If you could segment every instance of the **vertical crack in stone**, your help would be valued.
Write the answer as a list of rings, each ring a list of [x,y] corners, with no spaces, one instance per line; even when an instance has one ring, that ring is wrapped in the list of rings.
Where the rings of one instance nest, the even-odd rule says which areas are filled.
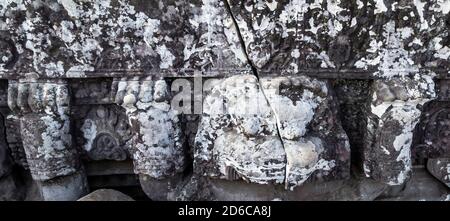
[[[235,17],[228,2],[228,0],[223,0],[225,6],[231,18],[236,30],[239,40],[240,43],[247,61],[251,68],[253,74],[257,79],[259,87],[269,107],[274,114],[276,121],[277,134],[280,140],[282,146],[285,151],[284,139],[283,141],[283,139],[280,132],[281,130],[280,126],[281,124],[280,119],[277,113],[270,102],[263,88],[261,83],[259,74],[257,69],[249,57],[247,49],[239,27]],[[285,179],[284,179],[286,188],[288,185],[288,171],[289,170],[285,169]],[[287,168],[287,159],[285,159],[286,165]]]

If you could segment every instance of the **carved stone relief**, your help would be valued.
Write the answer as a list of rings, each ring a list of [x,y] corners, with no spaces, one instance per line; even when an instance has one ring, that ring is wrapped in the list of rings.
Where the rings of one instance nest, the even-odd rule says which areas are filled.
[[[116,103],[124,108],[133,132],[131,155],[134,161],[134,169],[137,174],[144,174],[156,179],[167,178],[183,171],[186,166],[184,144],[184,138],[182,134],[179,117],[175,111],[170,108],[170,91],[167,84],[164,80],[153,80],[151,77],[145,78],[131,78],[116,79],[113,83],[113,91]]]
[[[34,179],[45,181],[60,176],[69,175],[75,172],[79,167],[79,163],[76,150],[72,145],[72,139],[70,131],[70,120],[69,116],[70,112],[69,93],[67,84],[63,80],[59,80],[55,82],[11,81],[8,88],[8,105],[14,113],[18,114],[20,121],[21,136],[31,173]]]
[[[182,199],[235,199],[261,190],[271,192],[259,199],[283,195],[285,199],[294,199],[304,186],[312,197],[316,191],[335,197],[340,190],[359,199],[375,199],[384,191],[410,184],[415,165],[427,165],[428,172],[448,186],[448,159],[450,155],[450,77],[448,69],[450,62],[450,0],[391,1],[387,0],[354,1],[332,0],[195,0],[147,1],[141,0],[0,1],[0,130],[4,136],[0,136],[0,179],[15,164],[28,169],[45,200],[73,200],[89,190],[82,162],[108,161],[113,164],[130,159],[144,192],[153,200]],[[191,95],[186,103],[204,102],[201,113],[182,113],[171,105],[175,95],[171,83],[181,78],[195,81],[195,77],[208,78],[200,93]],[[237,186],[239,194],[231,195]]]
[[[90,105],[88,106],[78,106],[75,115],[76,136],[77,135],[76,145],[82,149],[81,151],[87,155],[88,159],[95,160],[114,160],[121,161],[127,159],[129,156],[130,145],[132,134],[124,110],[116,105]]]

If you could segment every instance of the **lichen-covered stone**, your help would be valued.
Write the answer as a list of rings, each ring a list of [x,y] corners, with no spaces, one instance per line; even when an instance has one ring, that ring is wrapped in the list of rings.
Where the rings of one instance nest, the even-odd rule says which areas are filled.
[[[130,151],[134,162],[134,173],[147,175],[156,179],[163,179],[177,174],[182,172],[186,166],[184,140],[181,129],[179,116],[175,110],[171,109],[170,100],[171,96],[167,83],[163,80],[154,80],[150,77],[144,79],[136,78],[117,79],[113,84],[115,95],[115,102],[120,105],[125,109],[131,129],[134,135],[132,138],[132,147]]]
[[[370,110],[368,117],[367,131],[365,135],[364,164],[364,170],[366,175],[391,185],[399,185],[404,183],[410,177],[411,167],[411,146],[413,138],[413,132],[416,125],[420,119],[422,105],[435,97],[434,87],[434,83],[431,76],[425,74],[421,76],[393,78],[386,80],[375,81]]]
[[[267,183],[276,183],[280,184],[285,182],[286,154],[278,134],[275,116],[266,99],[255,76],[251,75],[244,75],[221,79],[216,79],[206,86],[207,90],[204,100],[203,113],[195,141],[194,164],[194,171],[201,175],[233,180],[241,178],[248,181],[262,184]]]
[[[87,107],[79,109],[78,113],[74,114],[77,118],[75,122],[78,136],[77,137],[77,143],[81,148],[80,152],[85,153],[90,160],[112,160],[121,161],[129,158],[129,151],[131,148],[131,141],[132,135],[128,121],[123,109],[115,105],[99,105],[91,108]]]
[[[434,159],[428,159],[427,166],[426,164],[427,169],[432,175],[450,188],[450,159],[448,158],[436,158]]]
[[[328,93],[326,83],[305,77],[262,79],[259,83],[257,78],[253,76],[236,76],[212,82],[213,87],[207,93],[201,121],[196,139],[195,162],[195,169],[202,175],[233,180],[241,178],[251,182],[264,184],[266,183],[285,184],[287,188],[292,188],[303,183],[310,178],[314,180],[325,180],[347,178],[349,174],[349,159],[350,151],[347,136],[338,123],[333,112],[334,105]]]
[[[435,100],[424,105],[425,115],[424,113],[420,123],[417,127],[417,136],[415,145],[412,149],[413,155],[415,161],[422,162],[426,159],[441,158],[445,158],[450,157],[450,103],[441,97]]]
[[[277,77],[271,78],[265,77],[261,79],[261,84],[268,101],[276,117],[279,132],[287,158],[286,172],[287,180],[286,185],[293,186],[300,185],[310,178],[317,182],[336,179],[349,178],[350,171],[350,148],[348,138],[345,132],[342,128],[337,113],[337,105],[327,82],[317,80],[302,76],[296,77]]]
[[[152,75],[171,75],[175,73],[169,70],[189,69],[207,71],[213,69],[226,69],[247,68],[245,53],[241,50],[236,29],[227,11],[223,1],[217,0],[199,1],[163,1],[155,2],[120,0],[105,0],[90,2],[78,0],[44,0],[34,1],[22,0],[12,1],[1,1],[0,20],[0,28],[3,38],[2,47],[6,53],[1,61],[1,73],[22,76],[33,72],[43,77],[85,77],[95,72],[113,72],[122,70],[152,73]]]
[[[12,110],[20,115],[20,124],[22,140],[30,170],[34,179],[45,181],[57,177],[72,174],[80,167],[76,149],[72,145],[72,139],[70,131],[70,105],[67,85],[62,80],[54,82],[10,82],[8,90],[8,105]]]
[[[406,184],[408,194],[417,190],[422,198],[425,189],[421,179],[414,179],[408,183],[413,163],[421,165],[428,161],[428,170],[440,180],[446,182],[446,171],[434,159],[446,159],[450,153],[449,112],[450,0],[348,0],[179,0],[157,1],[131,0],[0,0],[0,116],[0,129],[4,126],[4,139],[0,139],[0,179],[7,178],[14,163],[29,169],[44,200],[75,199],[88,191],[82,161],[108,161],[112,164],[131,158],[142,189],[152,200],[189,199],[340,199],[375,199],[386,187],[394,197],[402,194],[402,189]],[[438,194],[446,193],[430,179],[426,184]],[[197,88],[200,77],[208,77],[203,88]],[[350,177],[350,171],[356,176],[361,169],[368,178]],[[197,108],[202,101],[204,110],[196,112]],[[188,90],[194,82],[194,92]]]

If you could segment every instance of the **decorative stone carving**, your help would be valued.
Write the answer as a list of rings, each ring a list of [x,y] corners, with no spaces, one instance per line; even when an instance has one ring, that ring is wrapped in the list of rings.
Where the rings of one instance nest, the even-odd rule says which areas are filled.
[[[321,0],[303,1],[294,0],[260,1],[250,1],[228,0],[231,10],[243,39],[248,57],[260,74],[278,74],[288,72],[296,75],[300,71],[315,68],[329,68],[354,67],[357,62],[364,59],[370,46],[368,42],[376,36],[369,37],[371,28],[376,28],[373,13],[374,8],[371,2],[339,1],[325,1]]]
[[[203,113],[196,139],[194,171],[198,171],[202,175],[230,180],[243,179],[250,182],[264,184],[268,183],[285,184],[286,188],[292,188],[303,183],[307,180],[329,180],[349,177],[350,150],[347,136],[336,119],[335,106],[328,94],[326,83],[304,77],[283,77],[271,79],[263,77],[260,84],[255,76],[243,75],[217,80],[211,83],[212,88],[207,92],[204,103]]]
[[[269,200],[279,195],[281,184],[294,191],[282,191],[283,199],[318,199],[311,195],[323,192],[321,198],[334,199],[349,194],[359,199],[374,199],[389,185],[402,185],[409,179],[413,155],[428,163],[428,170],[446,184],[448,174],[435,159],[447,159],[449,152],[449,119],[450,0],[373,0],[369,1],[321,0],[172,0],[168,1],[118,0],[87,1],[83,0],[2,0],[0,4],[0,107],[6,140],[4,146],[0,138],[0,167],[11,154],[14,162],[30,170],[45,200],[76,199],[87,191],[86,178],[78,151],[89,160],[106,160],[113,165],[129,157],[134,161],[134,172],[138,175],[143,190],[152,200],[183,199],[242,199],[248,198]],[[203,113],[179,114],[171,104],[172,95],[168,87],[174,78],[196,77],[214,78],[203,93],[191,94],[191,99],[182,102],[196,103],[205,94]],[[376,180],[364,179],[359,185],[350,175],[350,144],[352,151],[353,172],[363,170],[367,176]],[[417,178],[408,192],[427,190]],[[329,79],[342,79],[332,88]],[[6,173],[3,165],[0,169],[0,178]],[[104,175],[116,169],[100,170]],[[350,84],[349,79],[364,79]],[[401,190],[402,186],[387,188]],[[434,81],[441,88],[437,92]]]
[[[270,183],[284,184],[286,177],[286,156],[281,139],[279,137],[274,113],[271,109],[259,85],[257,78],[252,75],[244,75],[221,79],[217,79],[204,86],[206,91],[203,107],[203,113],[195,141],[194,164],[194,171],[200,175],[225,179],[235,179],[237,173],[241,179],[251,182],[263,184]]]
[[[390,185],[401,185],[409,179],[412,165],[411,160],[411,146],[413,138],[413,132],[416,125],[420,119],[422,105],[435,97],[434,88],[434,83],[431,76],[425,74],[421,75],[416,74],[413,78],[405,77],[396,77],[386,80],[379,80],[374,83],[373,94],[365,137],[364,160],[364,170],[366,175]]]
[[[72,147],[72,140],[70,132],[70,121],[69,117],[70,107],[68,86],[62,79],[55,81],[45,81],[41,82],[37,81],[11,81],[8,90],[8,104],[12,111],[19,115],[22,140],[31,173],[34,179],[44,181],[60,176],[70,175],[76,171],[79,167],[76,149]]]
[[[131,151],[134,162],[134,169],[136,174],[144,174],[156,179],[161,179],[170,177],[182,172],[186,166],[184,144],[184,138],[181,130],[179,117],[176,111],[170,109],[170,91],[167,84],[164,80],[154,80],[150,77],[142,79],[137,77],[133,78],[116,79],[113,83],[113,91],[115,91],[115,102],[120,105],[125,109],[131,128],[133,134]]]
[[[89,159],[96,160],[114,160],[121,161],[128,158],[132,134],[124,110],[116,105],[98,105],[90,107],[82,106],[76,113],[77,143],[87,155]]]
[[[264,77],[260,79],[261,84],[265,95],[277,119],[278,129],[286,154],[287,160],[286,170],[287,182],[291,186],[299,185],[308,180],[318,182],[350,178],[350,146],[348,138],[345,132],[342,128],[338,114],[338,107],[331,88],[327,81],[321,81],[304,76],[296,76],[294,77]]]

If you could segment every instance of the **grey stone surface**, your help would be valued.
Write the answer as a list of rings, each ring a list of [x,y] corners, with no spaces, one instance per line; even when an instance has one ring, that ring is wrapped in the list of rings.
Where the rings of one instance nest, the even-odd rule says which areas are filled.
[[[23,200],[25,195],[24,190],[23,184],[17,180],[19,178],[12,175],[7,175],[0,178],[0,201],[18,201]]]
[[[246,60],[243,52],[240,48],[238,35],[230,16],[224,6],[224,2],[219,0],[207,1],[182,1],[178,0],[153,2],[121,0],[107,0],[88,2],[79,0],[61,1],[2,1],[1,20],[1,29],[5,40],[2,41],[6,59],[2,63],[2,74],[22,75],[32,72],[40,76],[51,77],[87,77],[100,70],[113,76],[114,72],[109,70],[151,71],[154,75],[174,75],[173,69],[192,69],[205,71],[214,68],[245,68]]]
[[[434,159],[428,159],[428,161],[426,167],[429,172],[437,179],[443,183],[448,187],[450,188],[450,159],[448,158],[436,158]]]
[[[157,179],[167,178],[183,171],[186,166],[184,140],[181,129],[179,116],[175,110],[171,109],[170,100],[171,97],[167,82],[162,79],[156,80],[149,78],[141,80],[135,78],[133,79],[119,79],[113,83],[113,87],[117,90],[115,96],[115,102],[120,105],[125,109],[131,128],[132,133],[136,133],[133,137],[131,151],[134,162],[134,169],[136,174],[145,174]]]
[[[73,201],[78,199],[87,193],[89,188],[87,182],[85,174],[82,172],[78,172],[67,176],[61,176],[50,180],[42,181],[37,181],[37,185],[39,189],[42,199],[46,201]]]
[[[88,185],[99,187],[105,183],[130,186],[137,185],[153,200],[234,200],[308,200],[439,199],[445,192],[440,182],[447,183],[448,172],[442,163],[450,156],[449,110],[450,0],[413,1],[371,0],[260,0],[256,1],[218,0],[169,1],[113,0],[88,1],[78,0],[0,0],[0,183],[0,192],[7,192],[12,188],[25,188],[29,199],[58,200],[74,200],[88,192]],[[426,174],[413,170],[414,166],[422,166],[428,161],[427,168],[436,179],[422,179]],[[21,184],[13,177],[32,176],[31,184]],[[100,165],[86,174],[82,168],[89,163]],[[202,109],[193,112],[182,112],[200,103]],[[204,83],[202,89],[196,84],[201,76]],[[180,87],[196,90],[186,92],[175,90]],[[132,160],[133,167],[123,165]],[[121,176],[127,177],[125,182],[119,182]],[[95,177],[89,184],[87,176]],[[98,177],[108,177],[108,183]]]
[[[8,87],[8,106],[15,112],[20,115],[20,125],[22,140],[28,162],[33,178],[37,180],[46,180],[61,176],[68,175],[76,171],[79,164],[76,151],[72,144],[72,140],[70,132],[70,107],[69,92],[67,86],[62,79],[52,82],[11,82]]]
[[[74,134],[77,134],[76,146],[81,147],[80,152],[84,153],[88,159],[97,161],[104,160],[109,160],[122,161],[128,159],[130,154],[129,152],[131,144],[132,133],[129,126],[127,117],[120,107],[113,105],[97,105],[93,106],[89,105],[79,109],[74,115],[75,117],[74,123],[77,130]]]
[[[78,201],[134,201],[132,198],[118,191],[111,189],[99,189],[77,200]]]
[[[0,178],[1,178],[9,174],[12,168],[12,160],[10,156],[8,147],[4,136],[1,136],[0,139]],[[3,131],[4,131],[4,120],[2,115],[0,115],[0,130]]]
[[[421,77],[416,75],[413,79],[409,78],[393,78],[390,80],[381,80],[376,82],[372,88],[373,92],[365,137],[364,158],[364,171],[366,175],[391,185],[402,185],[410,176],[412,163],[411,154],[411,149],[414,129],[420,119],[421,111],[421,106],[435,97],[434,87],[434,83],[430,76],[425,75]]]
[[[441,201],[448,200],[450,192],[449,188],[440,182],[436,182],[436,179],[423,168],[414,170],[411,180],[404,185],[403,188],[394,195],[381,196],[376,200],[402,201]]]

